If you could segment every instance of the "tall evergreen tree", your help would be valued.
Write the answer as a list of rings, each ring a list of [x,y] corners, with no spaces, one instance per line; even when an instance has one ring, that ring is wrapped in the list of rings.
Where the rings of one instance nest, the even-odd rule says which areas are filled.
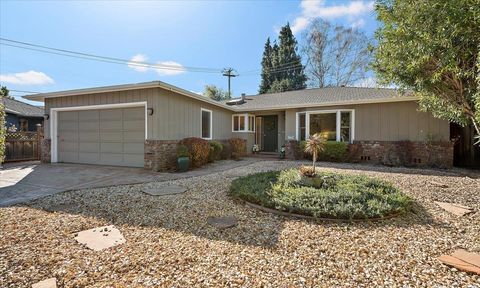
[[[270,39],[267,39],[262,60],[262,80],[259,91],[260,94],[267,93],[306,89],[307,78],[304,72],[304,68],[301,62],[301,57],[297,52],[297,42],[292,32],[288,23],[284,26],[283,26],[279,34],[279,44],[277,44],[275,40],[272,47],[270,43]]]
[[[272,53],[273,49],[270,42],[270,38],[268,37],[264,47],[264,50],[261,64],[262,66],[261,79],[261,83],[259,89],[259,93],[262,94],[266,93],[270,88],[271,84],[271,76],[270,71],[272,67]]]

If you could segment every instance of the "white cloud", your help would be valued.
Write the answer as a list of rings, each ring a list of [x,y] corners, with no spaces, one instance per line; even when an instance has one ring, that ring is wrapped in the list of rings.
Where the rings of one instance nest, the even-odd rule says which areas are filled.
[[[165,61],[163,62],[159,62],[156,64],[160,66],[158,67],[166,67],[164,68],[155,68],[156,72],[161,76],[172,76],[184,73],[185,71],[184,67],[180,64],[176,62],[172,61]]]
[[[0,83],[7,83],[21,85],[38,85],[53,84],[54,80],[44,73],[31,70],[27,72],[14,73],[10,74],[0,74]]]
[[[308,26],[310,19],[306,17],[297,17],[294,21],[292,26],[291,29],[293,34],[298,34],[296,33],[303,30]]]
[[[364,24],[364,19],[359,20],[358,17],[373,10],[374,8],[374,1],[366,1],[362,0],[356,1],[352,1],[346,4],[326,6],[324,0],[302,0],[301,5],[302,10],[301,15],[294,19],[293,24],[291,28],[293,33],[295,34],[303,30],[308,26],[308,22],[316,18],[333,19],[347,16],[353,27],[354,22],[358,27]]]
[[[148,65],[143,65],[139,62],[145,62],[149,59],[144,55],[142,54],[137,54],[130,59],[131,62],[129,62],[128,67],[129,67],[138,72],[145,72],[149,69]]]
[[[160,76],[172,76],[181,74],[186,71],[184,67],[179,63],[172,61],[161,61],[156,63],[156,65],[153,65],[145,63],[148,59],[147,55],[141,54],[137,54],[130,59],[131,62],[128,63],[128,67],[138,72],[156,71]]]
[[[357,20],[352,23],[351,22],[351,27],[354,28],[359,28],[364,26],[365,24],[365,20],[362,18],[361,18]]]
[[[203,92],[196,91],[190,90],[190,92],[203,96]]]

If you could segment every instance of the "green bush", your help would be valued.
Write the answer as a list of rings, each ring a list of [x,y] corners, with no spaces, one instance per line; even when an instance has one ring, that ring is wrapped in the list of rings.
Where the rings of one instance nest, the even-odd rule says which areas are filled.
[[[200,138],[195,137],[186,138],[181,140],[179,144],[187,147],[190,155],[191,163],[193,167],[200,167],[204,165],[208,162],[210,151],[210,145],[208,141]]]
[[[239,178],[233,181],[230,190],[230,195],[270,208],[288,212],[322,218],[351,219],[362,219],[388,216],[397,213],[408,211],[411,203],[410,199],[391,184],[385,181],[364,176],[358,176],[330,173],[317,173],[314,178],[307,178],[302,176],[296,168],[279,172],[266,172],[254,174]]]
[[[319,160],[323,161],[338,162],[342,162],[347,160],[348,150],[348,143],[344,142],[329,141],[325,143],[325,147],[324,151],[319,154]]]
[[[210,141],[210,147],[209,162],[213,162],[213,161],[221,159],[221,155],[223,150],[223,144],[219,142],[215,141]]]

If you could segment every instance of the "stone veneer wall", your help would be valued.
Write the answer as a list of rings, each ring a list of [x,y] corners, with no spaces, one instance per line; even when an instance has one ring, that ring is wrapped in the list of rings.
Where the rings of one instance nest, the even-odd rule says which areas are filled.
[[[144,168],[151,170],[162,172],[173,171],[176,169],[177,162],[176,152],[179,141],[175,140],[145,140],[145,157]]]
[[[453,165],[453,144],[450,142],[424,142],[402,141],[354,141],[353,147],[358,146],[353,159],[362,162],[366,162],[377,163],[392,166],[432,167],[445,168],[451,168]]]
[[[41,146],[40,157],[41,163],[51,163],[51,140],[49,139],[42,139],[41,142]]]
[[[453,167],[453,144],[450,142],[424,142],[402,141],[354,141],[354,143],[349,145],[348,161],[365,163],[380,164],[391,166],[430,167],[449,168]],[[286,157],[290,159],[298,159],[299,152],[296,150],[299,142],[295,140],[291,140],[286,143]]]

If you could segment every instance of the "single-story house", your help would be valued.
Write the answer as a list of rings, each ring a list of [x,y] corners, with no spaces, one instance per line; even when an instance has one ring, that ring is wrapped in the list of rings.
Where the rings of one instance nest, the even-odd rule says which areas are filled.
[[[432,164],[449,167],[453,164],[453,147],[450,141],[450,125],[448,121],[438,119],[429,114],[418,110],[417,98],[409,94],[401,94],[395,89],[339,87],[312,89],[279,93],[245,96],[227,101],[219,102],[160,81],[93,88],[29,95],[24,97],[30,100],[45,101],[45,138],[42,159],[47,162],[64,162],[130,166],[152,168],[153,163],[167,170],[176,157],[175,152],[178,141],[187,137],[198,137],[222,141],[235,137],[246,139],[248,153],[256,143],[262,151],[276,153],[285,145],[287,157],[292,157],[291,144],[317,132],[326,132],[330,141],[344,141],[356,146],[358,153],[356,161],[379,163],[390,157],[407,157],[411,164],[419,166]]]
[[[2,97],[2,102],[4,106],[6,115],[5,120],[5,125],[7,130],[17,129],[15,131],[30,132],[37,132],[37,124],[43,125],[44,115],[44,108],[42,107],[35,106],[22,102],[10,97]]]

